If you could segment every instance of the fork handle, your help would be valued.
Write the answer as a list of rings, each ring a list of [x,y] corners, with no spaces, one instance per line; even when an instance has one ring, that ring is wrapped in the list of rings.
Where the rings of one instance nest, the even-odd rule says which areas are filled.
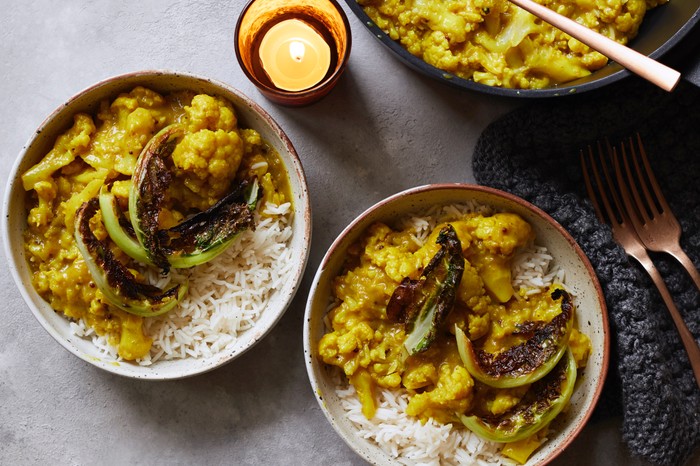
[[[648,254],[642,253],[634,256],[647,271],[660,293],[671,315],[673,321],[679,333],[684,347],[688,355],[690,362],[698,387],[700,387],[700,347],[687,327],[671,296],[671,295],[662,278]]]
[[[700,291],[700,274],[690,258],[687,255],[680,247],[678,247],[671,250],[666,251],[679,261],[681,265],[685,268],[691,277],[695,284]]]

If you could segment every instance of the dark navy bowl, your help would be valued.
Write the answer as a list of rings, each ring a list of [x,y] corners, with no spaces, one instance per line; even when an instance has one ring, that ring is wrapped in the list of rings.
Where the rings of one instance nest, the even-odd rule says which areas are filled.
[[[428,64],[421,59],[411,54],[397,42],[393,40],[374,23],[355,0],[345,0],[349,7],[371,34],[392,51],[400,60],[411,68],[423,74],[457,88],[500,96],[533,98],[562,96],[576,94],[599,88],[620,80],[632,74],[618,64],[613,62],[585,77],[560,85],[542,89],[512,89],[485,85],[461,78]],[[700,0],[671,0],[647,13],[636,38],[628,45],[641,53],[657,60],[679,43],[693,28],[700,19]]]

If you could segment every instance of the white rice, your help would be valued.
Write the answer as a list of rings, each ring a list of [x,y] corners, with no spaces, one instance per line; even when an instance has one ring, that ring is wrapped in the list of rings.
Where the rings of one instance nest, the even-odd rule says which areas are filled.
[[[521,290],[521,293],[527,296],[536,294],[547,288],[554,283],[565,285],[566,277],[565,270],[553,264],[555,259],[549,254],[546,247],[533,245],[518,253],[514,258],[511,272],[513,287],[517,290]]]
[[[147,366],[161,360],[207,357],[230,348],[235,345],[240,335],[253,327],[275,291],[283,286],[293,266],[291,249],[287,246],[292,235],[291,220],[291,204],[287,203],[280,206],[267,204],[264,218],[256,213],[256,231],[247,230],[223,253],[212,261],[187,270],[173,271],[169,277],[162,278],[155,272],[149,277],[162,287],[171,279],[177,282],[189,278],[189,290],[180,305],[166,315],[144,319],[144,332],[153,339],[152,348],[147,356],[137,361],[140,365]],[[107,336],[98,335],[81,321],[70,325],[72,330],[78,336],[91,339],[104,359],[119,361],[116,346],[109,344]]]
[[[338,387],[336,392],[349,419],[357,429],[358,435],[373,442],[400,464],[421,465],[512,465],[516,463],[500,454],[501,444],[484,440],[467,429],[456,428],[451,425],[440,424],[430,420],[424,424],[415,418],[408,416],[405,411],[409,400],[408,390],[377,388],[377,412],[370,421],[361,413],[362,406],[354,388],[345,377],[341,377],[338,369],[334,369],[338,377]],[[555,265],[553,259],[544,246],[531,245],[518,253],[514,259],[512,269],[513,287],[526,295],[534,294],[545,289],[554,283],[564,284],[565,276],[563,269]],[[419,217],[412,217],[398,223],[400,229],[412,228],[414,241],[421,246],[438,223],[455,220],[470,212],[476,212],[488,215],[493,213],[491,208],[476,203],[434,207]]]
[[[498,454],[501,445],[486,441],[467,430],[454,428],[449,424],[438,424],[431,419],[424,424],[404,412],[410,400],[406,390],[395,390],[381,389],[377,391],[378,399],[378,408],[374,417],[369,421],[362,412],[362,407],[353,385],[347,385],[336,390],[349,420],[357,427],[357,435],[376,443],[385,452],[402,464],[411,465],[429,465],[433,466],[446,465],[511,465],[516,464]]]

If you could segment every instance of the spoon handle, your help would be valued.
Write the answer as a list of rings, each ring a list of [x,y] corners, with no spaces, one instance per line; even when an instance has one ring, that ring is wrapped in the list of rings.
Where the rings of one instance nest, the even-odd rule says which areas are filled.
[[[531,0],[509,0],[514,4],[547,22],[618,63],[629,70],[665,90],[671,92],[679,81],[681,76],[679,72],[619,43],[545,7]]]

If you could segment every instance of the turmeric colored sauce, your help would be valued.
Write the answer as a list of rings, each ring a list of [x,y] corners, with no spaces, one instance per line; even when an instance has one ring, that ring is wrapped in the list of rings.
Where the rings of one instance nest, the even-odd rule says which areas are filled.
[[[506,0],[357,0],[371,20],[391,38],[401,44],[408,52],[435,67],[459,77],[487,85],[510,88],[533,89],[548,87],[581,78],[606,65],[608,61],[605,56]],[[548,8],[614,40],[624,44],[635,37],[647,11],[669,0],[548,0],[545,4]]]
[[[386,306],[394,290],[405,276],[416,280],[439,248],[434,241],[444,223],[438,223],[423,242],[417,241],[415,229],[409,226],[394,229],[383,223],[373,224],[349,251],[343,272],[334,280],[332,292],[335,303],[327,315],[331,328],[319,341],[318,352],[324,363],[340,368],[357,391],[366,417],[373,418],[377,407],[375,397],[377,388],[406,389],[410,398],[406,412],[424,422],[432,419],[440,423],[459,423],[459,414],[502,414],[517,405],[527,391],[529,386],[498,390],[486,386],[472,378],[460,359],[453,330],[457,324],[479,348],[492,353],[498,353],[524,341],[518,330],[525,322],[548,322],[562,310],[549,298],[549,292],[560,285],[554,284],[539,292],[526,296],[526,290],[513,290],[511,268],[516,253],[532,244],[535,238],[531,226],[517,215],[509,213],[486,214],[466,213],[448,220],[458,235],[465,260],[464,272],[456,294],[456,302],[437,338],[427,351],[409,356],[403,346],[406,334],[403,324],[391,322],[386,316]],[[570,342],[579,366],[585,366],[591,343],[586,336],[574,330]],[[522,448],[540,444],[531,439],[519,448],[511,444],[512,458],[522,453]]]
[[[81,320],[99,334],[107,336],[124,360],[140,359],[149,352],[153,340],[143,332],[143,318],[129,314],[109,304],[95,285],[73,238],[75,212],[83,203],[96,196],[103,185],[108,184],[125,211],[127,207],[132,173],[141,150],[156,132],[170,124],[179,123],[185,126],[185,135],[173,151],[171,171],[174,175],[160,219],[163,228],[175,225],[192,213],[207,209],[226,194],[233,180],[245,176],[253,165],[264,189],[263,208],[265,202],[283,203],[291,199],[286,173],[278,154],[253,129],[240,129],[233,106],[223,98],[184,91],[164,96],[140,86],[111,100],[102,101],[96,115],[76,114],[72,127],[58,137],[51,151],[38,163],[23,174],[22,181],[27,194],[28,224],[24,236],[26,256],[33,274],[32,283],[38,293],[56,310],[72,320]],[[100,240],[108,237],[97,214],[91,228]],[[140,267],[114,246],[116,257],[137,271]]]

